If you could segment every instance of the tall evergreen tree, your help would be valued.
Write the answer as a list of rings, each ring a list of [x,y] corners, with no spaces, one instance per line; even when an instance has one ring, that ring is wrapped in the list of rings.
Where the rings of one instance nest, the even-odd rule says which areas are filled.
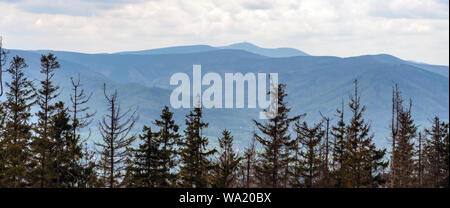
[[[249,146],[244,149],[244,154],[241,161],[240,168],[240,175],[242,178],[241,186],[245,188],[249,188],[254,187],[255,183],[254,178],[255,172],[254,168],[256,164],[257,160],[256,155],[257,157],[256,148],[256,140],[254,136]]]
[[[448,123],[441,122],[439,117],[435,116],[433,119],[431,128],[425,130],[425,132],[429,137],[426,142],[424,149],[424,154],[426,159],[425,163],[426,163],[425,167],[427,174],[427,186],[432,187],[448,187],[448,183],[447,183],[449,170],[448,169],[448,159],[449,155],[448,148],[448,133],[449,127]]]
[[[33,83],[27,79],[24,73],[24,69],[28,67],[24,59],[16,55],[11,61],[10,65],[6,72],[11,76],[11,81],[6,83],[7,90],[9,89],[6,93],[6,100],[3,104],[2,108],[8,111],[5,116],[4,125],[1,137],[3,138],[0,142],[4,155],[2,159],[4,163],[4,174],[0,175],[0,180],[6,187],[24,187],[28,185],[29,181],[28,175],[30,174],[29,170],[32,169],[30,149],[31,133],[32,126],[30,121],[31,115],[30,111],[33,104],[35,95],[33,91]]]
[[[386,150],[377,150],[375,145],[373,142],[374,135],[370,133],[371,126],[366,122],[362,116],[366,108],[360,104],[360,98],[358,94],[358,83],[355,79],[354,95],[350,97],[349,107],[352,114],[350,121],[347,127],[347,134],[348,140],[346,150],[346,165],[350,170],[349,175],[351,184],[349,186],[358,188],[367,187],[375,187],[384,182],[381,179],[381,172],[388,165],[383,159]]]
[[[48,137],[49,135],[51,145],[49,151],[49,157],[54,159],[49,161],[48,168],[51,173],[47,186],[50,187],[75,187],[77,177],[79,174],[79,168],[76,163],[77,159],[82,157],[81,148],[76,138],[72,136],[72,130],[70,122],[70,118],[64,105],[62,102],[55,103],[55,114],[49,119],[50,128],[48,131]]]
[[[159,141],[160,145],[158,149],[161,155],[161,180],[159,185],[162,187],[167,187],[176,186],[177,175],[173,172],[176,167],[178,153],[176,148],[176,144],[179,143],[180,138],[180,134],[178,133],[179,127],[173,119],[173,112],[170,112],[169,107],[165,106],[160,116],[160,120],[155,120],[154,124],[161,129],[157,132],[156,136]]]
[[[143,133],[139,137],[141,144],[139,144],[139,148],[131,149],[133,154],[132,160],[128,165],[127,169],[126,182],[128,187],[143,187],[152,188],[161,187],[161,181],[165,179],[163,174],[162,163],[162,155],[160,151],[159,146],[161,145],[156,136],[156,133],[152,132],[151,127],[143,126]]]
[[[40,73],[45,77],[40,83],[40,87],[37,92],[37,103],[39,106],[39,110],[37,114],[38,118],[38,122],[34,128],[36,135],[33,139],[32,144],[32,150],[36,158],[37,165],[33,174],[35,177],[36,186],[43,187],[49,186],[50,181],[49,181],[53,174],[49,169],[49,164],[52,163],[53,158],[49,156],[49,150],[52,149],[52,142],[49,133],[50,127],[50,120],[54,113],[56,108],[55,105],[55,100],[59,94],[58,92],[59,87],[54,85],[52,80],[55,74],[56,69],[60,68],[60,65],[56,57],[51,52],[47,55],[42,55],[40,60],[41,62],[41,68]]]
[[[185,137],[181,140],[179,144],[181,148],[180,152],[181,156],[180,176],[182,181],[182,186],[187,187],[193,187],[198,188],[207,187],[209,178],[208,173],[213,167],[209,157],[213,155],[216,151],[215,149],[209,150],[207,149],[208,143],[208,139],[202,135],[202,130],[208,126],[208,123],[204,123],[202,120],[202,108],[194,108],[186,117],[186,122]]]
[[[292,147],[293,141],[288,133],[290,123],[301,118],[303,116],[297,116],[290,118],[287,116],[291,109],[287,107],[285,88],[286,84],[280,84],[274,89],[277,96],[273,104],[277,106],[277,113],[273,116],[268,116],[269,118],[267,122],[263,124],[255,120],[253,120],[257,128],[262,134],[262,135],[255,134],[256,140],[262,145],[263,151],[261,154],[261,166],[256,166],[256,177],[261,187],[270,187],[275,188],[282,187],[284,178],[288,176],[285,171],[286,169],[292,161],[292,153],[289,147]],[[272,113],[271,111],[265,110],[266,115]]]
[[[99,154],[101,155],[100,166],[103,171],[103,180],[104,186],[111,188],[120,187],[124,175],[125,167],[126,169],[125,163],[130,155],[130,150],[129,148],[135,139],[135,135],[131,132],[137,119],[136,112],[130,109],[122,113],[118,100],[117,90],[112,94],[109,97],[106,92],[106,83],[104,86],[104,95],[107,102],[108,112],[103,118],[99,124],[99,131],[102,137],[102,142],[97,142],[94,144],[101,148]]]
[[[394,179],[394,187],[409,187],[413,186],[414,179],[413,175],[415,167],[414,160],[414,140],[416,136],[417,127],[415,126],[414,121],[411,114],[411,108],[412,104],[411,102],[409,108],[407,109],[400,105],[398,121],[399,125],[398,133],[396,137],[397,143],[394,150],[395,157],[395,161],[394,171],[396,172],[396,176]]]
[[[344,120],[344,101],[341,102],[341,108],[336,109],[336,112],[339,120],[338,120],[337,124],[332,126],[331,135],[333,136],[334,140],[332,155],[334,165],[333,169],[334,169],[331,175],[333,179],[333,183],[335,187],[340,188],[345,187],[349,187],[349,176],[348,178],[349,167],[346,162],[347,143],[346,124]]]
[[[219,149],[220,155],[216,164],[215,165],[213,181],[215,187],[222,188],[231,188],[235,183],[237,173],[241,159],[236,153],[233,149],[233,136],[231,136],[230,131],[224,130],[220,139],[219,137],[219,144],[220,148]]]
[[[297,134],[297,138],[300,146],[297,148],[301,149],[299,156],[300,166],[295,167],[298,169],[300,178],[295,181],[302,187],[310,188],[314,187],[317,183],[319,179],[319,173],[322,161],[319,153],[320,149],[320,143],[324,135],[324,131],[321,129],[322,123],[316,124],[312,127],[308,127],[306,122],[301,123],[301,125],[298,121],[295,125],[294,129]]]

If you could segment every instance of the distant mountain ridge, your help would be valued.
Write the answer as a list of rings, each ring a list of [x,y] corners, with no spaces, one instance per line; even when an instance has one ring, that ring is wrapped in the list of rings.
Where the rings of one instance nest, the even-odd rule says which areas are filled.
[[[207,45],[198,45],[180,46],[160,48],[154,49],[135,51],[118,52],[118,54],[128,54],[143,55],[166,54],[184,54],[191,53],[204,52],[223,49],[232,49],[243,50],[252,53],[264,56],[277,58],[280,57],[303,56],[310,56],[304,52],[297,49],[291,48],[262,48],[250,43],[246,42],[241,42],[243,43],[238,43],[226,46],[219,47],[215,47]]]
[[[282,57],[303,56],[308,56],[310,55],[306,53],[297,49],[291,48],[262,48],[255,45],[247,42],[242,42],[244,43],[238,43],[227,46],[220,47],[218,48],[225,49],[235,49],[244,50],[253,53],[269,57],[279,58]]]

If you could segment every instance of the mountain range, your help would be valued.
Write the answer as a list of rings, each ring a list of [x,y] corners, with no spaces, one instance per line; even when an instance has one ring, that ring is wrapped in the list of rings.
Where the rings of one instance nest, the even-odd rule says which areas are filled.
[[[342,58],[333,56],[313,56],[296,49],[288,48],[266,49],[247,43],[239,43],[227,46],[215,47],[205,45],[181,46],[139,51],[131,51],[107,54],[90,54],[60,51],[38,50],[31,51],[19,50],[9,50],[9,57],[16,55],[24,57],[29,66],[25,73],[37,83],[41,78],[39,71],[39,54],[51,52],[57,56],[62,66],[55,76],[55,82],[61,86],[61,99],[68,103],[70,90],[70,77],[80,75],[83,86],[86,90],[93,93],[89,106],[97,113],[91,128],[94,132],[92,140],[98,139],[95,133],[97,123],[106,110],[103,95],[103,84],[107,83],[107,93],[117,89],[122,108],[138,107],[140,118],[135,129],[140,129],[144,125],[151,125],[152,120],[157,119],[164,105],[170,105],[169,97],[174,86],[169,85],[169,77],[177,72],[184,72],[192,76],[192,64],[201,64],[203,74],[208,72],[227,73],[245,72],[264,73],[278,72],[279,82],[287,84],[288,104],[292,109],[291,115],[307,113],[305,120],[318,123],[321,119],[320,113],[332,118],[332,122],[338,120],[334,117],[336,108],[340,107],[342,101],[348,103],[349,94],[353,92],[353,80],[358,79],[362,104],[367,106],[365,117],[372,125],[377,145],[386,145],[388,141],[391,110],[391,100],[392,86],[398,83],[405,101],[411,99],[413,103],[413,117],[422,128],[429,126],[429,119],[436,114],[448,122],[449,108],[449,66],[439,66],[403,60],[387,54],[369,55]],[[211,125],[202,133],[213,138],[219,136],[221,131],[226,128],[232,132],[239,147],[247,145],[254,129],[252,119],[258,118],[260,109],[204,109],[205,119]],[[184,127],[184,116],[190,109],[172,109],[175,113],[175,119],[180,126]],[[350,113],[347,107],[345,113],[347,120]],[[8,81],[8,76],[4,74],[4,80]]]

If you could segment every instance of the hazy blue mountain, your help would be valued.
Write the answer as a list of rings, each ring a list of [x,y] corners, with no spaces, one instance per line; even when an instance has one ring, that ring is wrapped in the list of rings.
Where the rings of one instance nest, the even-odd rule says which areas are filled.
[[[428,126],[428,119],[437,114],[447,121],[449,113],[449,81],[448,76],[430,71],[429,66],[425,67],[384,54],[343,58],[328,56],[302,56],[275,58],[260,55],[241,50],[223,49],[191,53],[142,55],[130,54],[88,54],[54,51],[61,63],[62,68],[56,75],[57,83],[62,86],[63,98],[67,103],[70,87],[70,77],[79,73],[86,89],[94,93],[90,106],[97,111],[97,116],[92,128],[96,130],[96,126],[100,117],[105,111],[102,86],[107,82],[108,92],[118,89],[123,108],[135,107],[139,106],[140,121],[137,126],[138,130],[145,124],[150,125],[152,120],[156,119],[164,105],[169,105],[169,97],[173,86],[169,86],[169,77],[177,72],[184,72],[192,76],[192,64],[201,64],[203,74],[210,72],[224,73],[271,72],[279,72],[279,82],[287,83],[288,101],[293,114],[308,113],[306,120],[313,122],[320,121],[319,111],[333,118],[335,109],[340,106],[342,100],[347,103],[349,94],[353,89],[352,81],[357,78],[360,83],[361,102],[367,106],[366,119],[371,121],[376,135],[376,143],[386,144],[389,131],[392,84],[398,83],[406,100],[413,99],[413,116],[421,126]],[[246,145],[254,129],[251,120],[258,117],[260,109],[204,109],[205,116],[210,125],[203,134],[214,137],[218,136],[224,128],[231,130],[239,145]],[[9,56],[17,54],[25,58],[30,66],[26,74],[32,79],[39,80],[39,51],[28,51],[10,50]],[[184,126],[184,117],[189,109],[173,109],[178,124]],[[349,116],[348,109],[345,115]]]
[[[235,49],[244,50],[253,53],[269,57],[281,57],[302,56],[308,56],[310,55],[306,53],[297,49],[291,48],[262,48],[250,43],[246,42],[241,42],[243,43],[238,43],[227,46],[221,47],[219,48],[226,49]]]
[[[243,50],[252,53],[264,56],[271,57],[280,57],[303,56],[307,56],[309,55],[297,49],[289,48],[262,48],[247,42],[243,42],[221,47],[215,47],[207,45],[197,45],[181,46],[161,48],[147,50],[135,51],[120,52],[117,54],[128,54],[143,55],[166,54],[182,54],[191,53],[204,52],[222,49],[232,49]]]
[[[410,62],[409,61],[410,65],[416,66],[420,68],[422,68],[432,72],[440,74],[448,78],[449,76],[449,68],[448,66],[434,65],[426,64],[424,63]]]
[[[190,46],[179,46],[171,47],[161,48],[146,50],[136,51],[120,52],[117,54],[136,54],[141,55],[160,54],[181,54],[190,53],[203,52],[207,51],[218,50],[217,49],[211,46],[205,45],[192,45]]]

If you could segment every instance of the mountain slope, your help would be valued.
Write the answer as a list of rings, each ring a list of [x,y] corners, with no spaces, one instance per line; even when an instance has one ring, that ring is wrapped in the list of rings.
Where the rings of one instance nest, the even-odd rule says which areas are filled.
[[[247,42],[242,42],[244,43],[238,43],[227,46],[220,47],[220,48],[225,49],[235,49],[244,50],[253,53],[269,57],[281,57],[302,56],[310,56],[304,52],[297,49],[291,48],[262,48]]]
[[[205,45],[193,45],[189,46],[180,46],[161,48],[146,50],[137,51],[121,52],[117,53],[120,54],[131,54],[141,55],[162,54],[182,54],[189,53],[204,52],[208,51],[217,50],[217,49],[211,46]]]
[[[297,49],[291,48],[262,48],[247,42],[243,42],[221,47],[214,47],[207,45],[196,45],[180,46],[161,48],[146,50],[120,52],[116,54],[125,54],[144,55],[167,54],[183,54],[192,53],[205,52],[222,49],[230,49],[243,50],[252,53],[264,56],[271,57],[280,57],[303,56],[307,56],[309,55]]]

